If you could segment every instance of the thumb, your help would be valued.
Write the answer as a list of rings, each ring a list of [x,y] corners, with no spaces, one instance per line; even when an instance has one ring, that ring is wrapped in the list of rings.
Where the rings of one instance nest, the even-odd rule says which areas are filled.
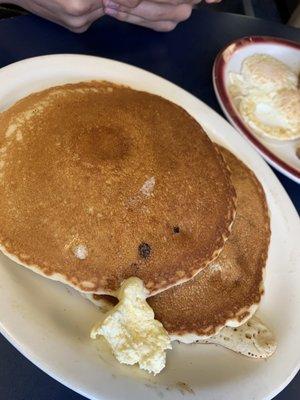
[[[109,0],[103,0],[103,6],[104,10],[108,8],[113,9],[116,7],[116,4],[124,6],[128,8],[134,8],[140,4],[142,0],[113,0],[115,1]]]

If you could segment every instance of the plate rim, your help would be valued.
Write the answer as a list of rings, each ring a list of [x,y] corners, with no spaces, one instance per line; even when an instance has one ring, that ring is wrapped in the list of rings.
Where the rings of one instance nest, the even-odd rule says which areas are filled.
[[[290,40],[269,36],[252,36],[246,36],[232,41],[219,51],[215,59],[213,66],[213,84],[215,93],[219,103],[224,113],[232,125],[248,140],[271,165],[289,178],[300,184],[300,171],[283,160],[271,151],[258,140],[256,136],[246,125],[242,120],[235,108],[228,93],[225,83],[225,69],[227,64],[228,58],[233,56],[238,51],[246,46],[250,46],[259,43],[268,43],[279,44],[296,49],[300,51],[300,44]],[[229,49],[232,47],[231,52]]]
[[[156,79],[158,79],[188,96],[203,107],[208,109],[212,115],[216,116],[233,131],[237,130],[229,124],[225,119],[214,110],[208,106],[198,98],[179,86],[164,78],[158,75],[136,66],[111,59],[101,57],[78,54],[54,54],[28,58],[8,65],[0,69],[0,81],[3,69],[6,71],[17,64],[24,64],[38,59],[57,58],[74,56],[87,59],[88,58],[96,59],[99,61],[107,61],[120,64],[124,67],[139,71],[151,75]],[[0,320],[0,331],[7,340],[22,354],[42,370],[62,384],[84,396],[87,396],[92,399],[96,399],[97,398],[77,387],[74,388],[69,380],[62,379],[57,375],[55,373],[47,363],[42,360],[40,360],[34,355],[32,355],[29,348],[25,348],[9,333]],[[292,214],[297,215],[297,211],[279,180],[264,160],[260,160],[263,162],[268,179],[270,180],[268,186],[271,188],[274,184],[279,191],[280,201],[285,204],[287,203],[287,207]],[[271,399],[287,386],[297,373],[300,367],[300,358],[297,365],[284,382],[283,382],[271,392],[263,398],[266,400]],[[256,157],[259,157],[256,151],[251,146],[247,146],[249,151]]]

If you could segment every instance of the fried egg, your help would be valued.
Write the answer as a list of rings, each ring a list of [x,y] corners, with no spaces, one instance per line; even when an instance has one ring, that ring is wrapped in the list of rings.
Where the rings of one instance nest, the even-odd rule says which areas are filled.
[[[282,62],[271,56],[266,54],[255,54],[248,57],[243,62],[240,74],[232,73],[230,75],[230,82],[232,86],[231,91],[235,88],[239,90],[243,96],[254,90],[259,90],[265,93],[273,93],[284,88],[289,89],[296,89],[298,84],[298,75]]]
[[[297,74],[281,61],[267,54],[255,54],[248,57],[243,61],[240,73],[229,73],[229,92],[236,107],[246,124],[257,133],[263,136],[280,140],[286,140],[300,138],[300,92],[298,86],[298,78]]]
[[[239,111],[243,119],[251,129],[264,136],[281,140],[300,138],[300,91],[293,89],[282,89],[274,93],[265,93],[261,91],[254,91],[250,94],[242,98],[239,104]]]

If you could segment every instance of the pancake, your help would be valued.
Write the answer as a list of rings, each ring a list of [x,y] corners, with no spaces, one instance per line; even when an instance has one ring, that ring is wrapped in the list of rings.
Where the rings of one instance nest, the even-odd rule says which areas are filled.
[[[264,291],[263,286],[263,277],[268,251],[270,236],[270,227],[268,209],[263,189],[254,174],[245,165],[226,149],[220,148],[225,159],[232,172],[232,181],[235,187],[237,195],[237,211],[231,234],[222,251],[217,259],[190,281],[172,288],[148,299],[148,303],[154,310],[155,318],[161,322],[173,340],[177,340],[187,343],[195,342],[217,334],[224,327],[237,327],[246,322],[256,311]],[[102,308],[109,309],[116,300],[108,296],[103,297],[95,295],[88,298]]]
[[[275,337],[270,329],[254,315],[244,324],[236,328],[228,327],[224,327],[220,332],[215,335],[201,341],[198,343],[215,344],[227,348],[233,351],[251,358],[262,359],[268,358],[275,352],[277,345]]]
[[[135,276],[143,280],[151,295],[190,279],[217,257],[229,235],[235,212],[235,192],[230,180],[230,174],[222,158],[199,124],[182,108],[158,96],[103,82],[84,82],[55,87],[31,95],[21,100],[0,115],[0,244],[3,252],[19,263],[41,274],[68,284],[84,292],[114,294],[124,279]]]

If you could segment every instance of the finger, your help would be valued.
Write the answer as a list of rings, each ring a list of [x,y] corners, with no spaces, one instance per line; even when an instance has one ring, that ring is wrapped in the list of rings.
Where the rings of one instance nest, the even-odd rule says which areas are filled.
[[[75,32],[83,32],[88,29],[88,28],[91,24],[102,16],[104,15],[104,11],[101,7],[88,14],[80,17],[66,16],[62,18],[62,22],[71,30]]]
[[[135,8],[131,9],[115,4],[115,8],[111,8],[105,9],[105,13],[106,13],[116,18],[118,18],[119,13],[137,16],[149,21],[157,22],[166,20],[170,21],[179,22],[183,21],[189,18],[191,14],[192,10],[192,6],[188,4],[183,4],[176,6],[168,4],[164,4],[154,3],[150,1],[145,0]]]
[[[151,2],[161,4],[179,5],[182,4],[197,4],[201,2],[203,0],[151,0]],[[118,2],[119,2],[119,0],[115,0]]]
[[[98,9],[84,16],[76,17],[70,16],[64,13],[53,10],[53,5],[58,1],[51,1],[51,7],[45,7],[45,3],[41,0],[34,1],[26,1],[22,2],[22,6],[28,10],[39,16],[64,27],[74,32],[83,32],[88,29],[92,22],[104,15],[103,9]],[[99,0],[97,0],[97,4],[100,5]]]
[[[76,16],[81,16],[89,14],[97,10],[102,9],[103,9],[102,1],[100,0],[69,0],[64,2],[64,9],[69,15]]]
[[[60,25],[66,28],[68,28],[67,27],[60,17],[54,12],[50,9],[40,5],[39,2],[35,2],[32,6],[28,5],[27,4],[23,5],[29,11],[39,16],[52,22]]]
[[[129,8],[134,8],[140,4],[142,0],[118,0],[115,2],[111,0],[103,0],[103,5],[104,9],[107,8],[113,8],[113,7],[116,3],[119,5]]]
[[[144,1],[142,0],[103,0],[103,5],[104,9],[107,8],[114,8],[110,5],[117,4],[130,8],[134,8]],[[195,4],[200,2],[203,0],[151,0],[154,2],[152,3],[165,4],[177,5],[182,4]]]
[[[57,13],[60,15],[64,14],[75,17],[79,17],[90,13],[98,9],[103,8],[101,0],[69,0],[64,2],[56,1],[51,1],[47,3],[48,10],[51,6],[51,11]],[[36,4],[45,9],[45,0],[35,0]]]
[[[173,21],[167,21],[169,20],[162,21],[156,22],[158,21],[150,21],[145,19],[141,17],[122,12],[119,12],[118,17],[114,17],[120,21],[126,22],[141,26],[150,28],[157,31],[166,32],[173,30],[177,25],[177,23]]]
[[[70,17],[64,16],[58,17],[57,14],[44,8],[37,5],[35,5],[34,13],[50,21],[60,25],[69,30],[76,33],[81,33],[87,30],[92,23],[97,19],[104,15],[103,9],[98,9],[83,17]]]

